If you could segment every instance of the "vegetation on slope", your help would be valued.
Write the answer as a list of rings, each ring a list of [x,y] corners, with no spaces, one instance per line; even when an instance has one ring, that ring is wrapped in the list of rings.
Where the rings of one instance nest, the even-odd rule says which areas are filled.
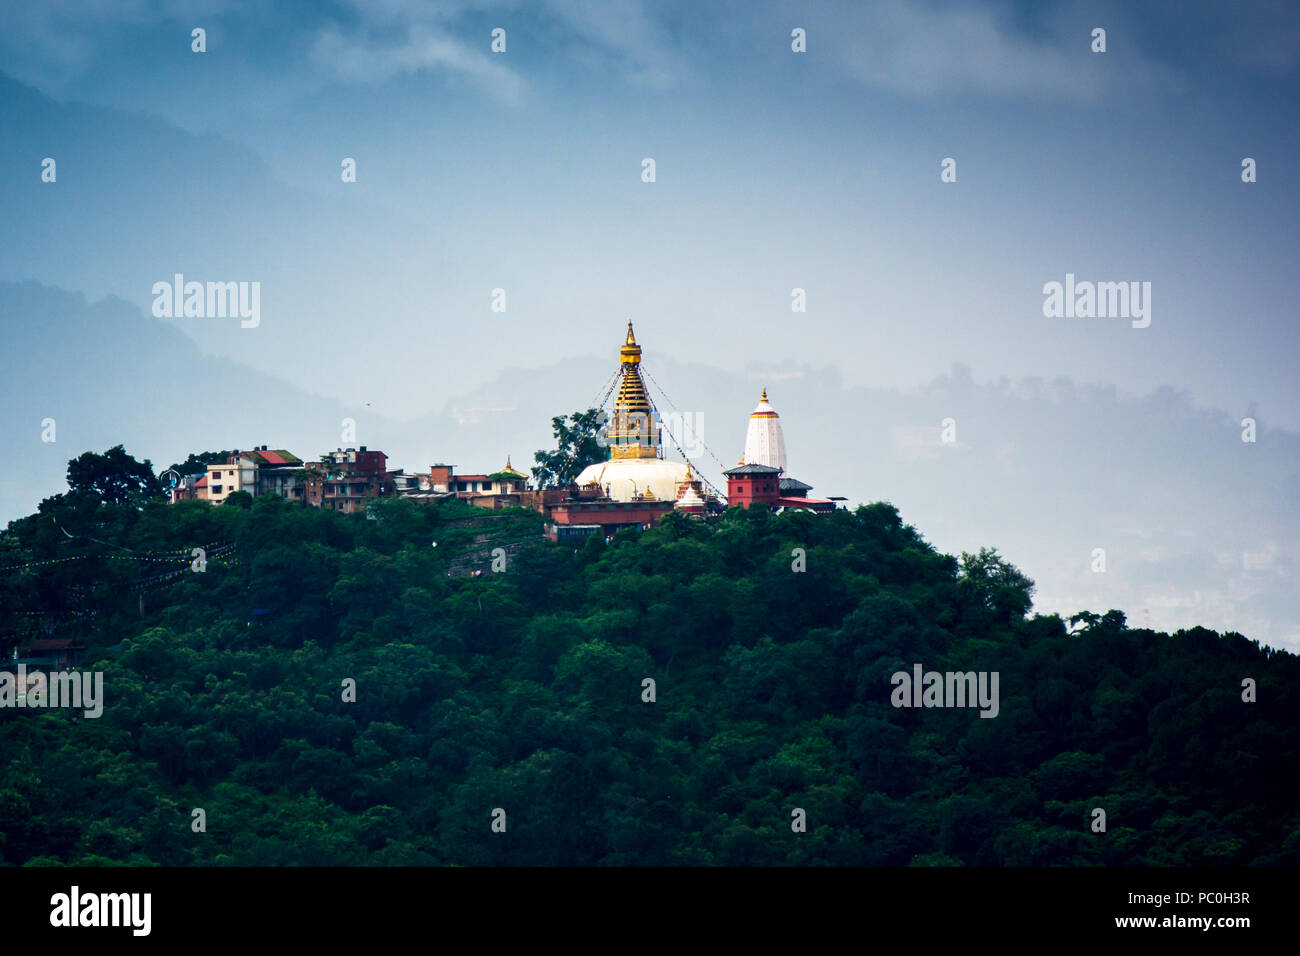
[[[19,863],[242,864],[1212,865],[1300,863],[1300,784],[1297,772],[1298,659],[1239,637],[1199,629],[1168,635],[1128,628],[1120,612],[1081,616],[1074,631],[1057,616],[1028,616],[1032,583],[991,550],[957,559],[937,552],[886,503],[823,516],[733,510],[711,525],[671,515],[653,530],[574,548],[543,541],[539,515],[379,499],[367,515],[342,515],[261,497],[238,506],[159,502],[146,496],[109,504],[86,487],[47,501],[0,536],[0,651],[46,636],[73,636],[89,646],[81,669],[103,670],[107,702],[99,720],[68,710],[0,710],[0,861]],[[895,709],[889,675],[917,664],[939,671],[998,671],[1001,701],[994,720],[973,709]],[[202,573],[191,570],[193,547],[215,554]],[[1241,701],[1241,680],[1258,681],[1258,703]],[[807,811],[807,833],[792,832],[792,809]],[[507,832],[491,832],[493,808],[506,810]],[[1106,833],[1089,829],[1095,807],[1107,811]],[[508,549],[505,570],[491,571],[492,548]],[[192,809],[206,810],[207,832],[191,831]],[[656,681],[656,702],[642,701],[644,678]],[[805,549],[806,571],[792,571],[793,549]],[[344,702],[344,679],[356,680],[356,702]],[[451,573],[471,560],[484,574]]]

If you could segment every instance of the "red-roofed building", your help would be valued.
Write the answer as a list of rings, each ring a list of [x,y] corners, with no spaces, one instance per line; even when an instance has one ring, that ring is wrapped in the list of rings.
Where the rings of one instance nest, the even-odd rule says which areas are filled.
[[[206,476],[206,500],[221,504],[234,491],[244,491],[255,497],[261,495],[274,495],[288,500],[303,501],[303,490],[300,472],[304,465],[298,457],[283,449],[273,450],[263,445],[247,451],[238,451],[230,455],[225,462],[208,465]]]

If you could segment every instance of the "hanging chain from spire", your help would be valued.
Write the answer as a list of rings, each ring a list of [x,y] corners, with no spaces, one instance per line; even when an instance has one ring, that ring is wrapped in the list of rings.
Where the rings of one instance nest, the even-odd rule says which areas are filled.
[[[668,402],[674,411],[680,415],[681,411],[669,397],[666,392],[649,371],[643,365],[642,370],[654,385],[656,389]],[[718,465],[721,471],[725,471],[726,467],[708,445],[701,436],[696,436],[699,438],[700,444],[710,455]]]
[[[727,499],[725,494],[708,480],[701,469],[690,459],[678,443],[671,429],[667,429],[672,444],[710,492],[721,501],[725,503]],[[641,369],[654,385],[656,389],[680,416],[680,410],[642,363]],[[701,437],[699,442],[718,464],[720,469],[725,472],[725,468]],[[653,411],[662,419],[657,408],[652,404]]]

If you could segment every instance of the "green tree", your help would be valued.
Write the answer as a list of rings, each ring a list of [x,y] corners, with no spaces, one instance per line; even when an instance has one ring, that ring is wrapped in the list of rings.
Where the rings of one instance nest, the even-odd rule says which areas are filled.
[[[558,416],[551,419],[556,446],[554,451],[538,450],[535,454],[536,467],[531,470],[540,487],[564,487],[570,485],[581,471],[589,465],[605,460],[608,456],[606,445],[602,444],[603,429],[607,416],[601,409],[591,408],[584,412],[575,412],[568,416]]]
[[[119,444],[100,454],[86,452],[68,463],[67,482],[71,491],[92,496],[104,504],[123,504],[142,498],[162,495],[162,487],[153,470],[152,462],[148,460],[141,462],[125,452],[123,445]]]
[[[957,559],[936,551],[886,503],[820,516],[733,509],[714,522],[668,518],[653,528],[575,547],[540,541],[541,517],[521,508],[488,513],[461,502],[378,501],[373,521],[260,496],[247,508],[152,500],[104,507],[92,480],[0,532],[0,658],[42,636],[75,638],[86,670],[103,670],[109,705],[98,720],[61,707],[0,723],[0,865],[832,865],[1297,866],[1300,858],[1300,657],[1243,638],[1196,628],[1169,635],[1129,628],[1121,611],[1076,614],[1073,637],[1059,615],[1024,617],[1033,583],[991,550]],[[942,671],[998,671],[998,719],[981,719],[972,708],[895,708],[892,675],[920,664]],[[466,576],[497,544],[512,548],[508,570]],[[202,806],[214,839],[191,838],[188,810]],[[1106,808],[1109,828],[1103,840],[1089,830],[1091,808]],[[204,574],[189,571],[194,545],[212,545]],[[1258,702],[1242,705],[1241,677],[1258,680]],[[808,570],[791,573],[791,549],[808,548]],[[791,808],[807,811],[808,832],[791,831]],[[495,807],[508,813],[508,830],[489,830]]]
[[[206,467],[211,464],[225,463],[231,455],[236,453],[232,450],[224,450],[222,451],[205,451],[201,453],[190,453],[184,461],[173,464],[169,470],[173,470],[183,476],[201,473],[206,471]]]
[[[961,555],[959,578],[975,596],[977,603],[995,614],[997,619],[1004,621],[1010,616],[1023,617],[1032,605],[1032,596],[1035,586],[1033,581],[1000,556],[995,548],[982,547],[977,555],[965,552]]]
[[[227,495],[224,501],[225,506],[244,509],[248,509],[252,506],[253,498],[248,491],[238,490]]]

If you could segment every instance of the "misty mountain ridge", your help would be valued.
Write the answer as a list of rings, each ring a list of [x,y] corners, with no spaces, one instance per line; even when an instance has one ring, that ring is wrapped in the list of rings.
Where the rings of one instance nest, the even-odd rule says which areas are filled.
[[[965,366],[908,392],[843,386],[838,371],[781,363],[734,372],[659,358],[652,335],[643,334],[647,378],[664,414],[684,413],[707,449],[691,458],[711,482],[722,486],[721,470],[740,459],[748,416],[764,386],[781,417],[789,450],[789,474],[813,485],[815,495],[845,495],[851,504],[888,499],[937,546],[950,552],[996,546],[1037,581],[1036,608],[1047,611],[1118,607],[1135,622],[1171,630],[1199,623],[1281,645],[1300,645],[1300,630],[1290,620],[1288,593],[1300,560],[1300,437],[1259,422],[1256,443],[1243,442],[1239,419],[1221,411],[1194,407],[1186,394],[1166,388],[1144,397],[1124,397],[1113,387],[1038,380],[978,382]],[[113,298],[89,305],[83,296],[28,282],[0,284],[0,318],[9,355],[22,356],[10,372],[11,394],[24,397],[4,407],[4,431],[17,466],[0,486],[0,518],[11,519],[30,512],[43,497],[63,490],[68,459],[119,443],[160,470],[193,451],[270,444],[309,459],[343,444],[364,444],[387,452],[391,467],[420,472],[436,461],[456,464],[462,473],[490,471],[510,459],[527,471],[534,451],[551,445],[550,419],[596,402],[616,367],[616,355],[577,357],[548,367],[508,369],[429,414],[401,421],[303,389],[226,359],[207,356],[179,330]],[[56,420],[56,442],[40,441],[44,418]],[[344,419],[356,421],[356,442],[341,440]],[[1094,571],[1098,548],[1105,552],[1105,571]]]

